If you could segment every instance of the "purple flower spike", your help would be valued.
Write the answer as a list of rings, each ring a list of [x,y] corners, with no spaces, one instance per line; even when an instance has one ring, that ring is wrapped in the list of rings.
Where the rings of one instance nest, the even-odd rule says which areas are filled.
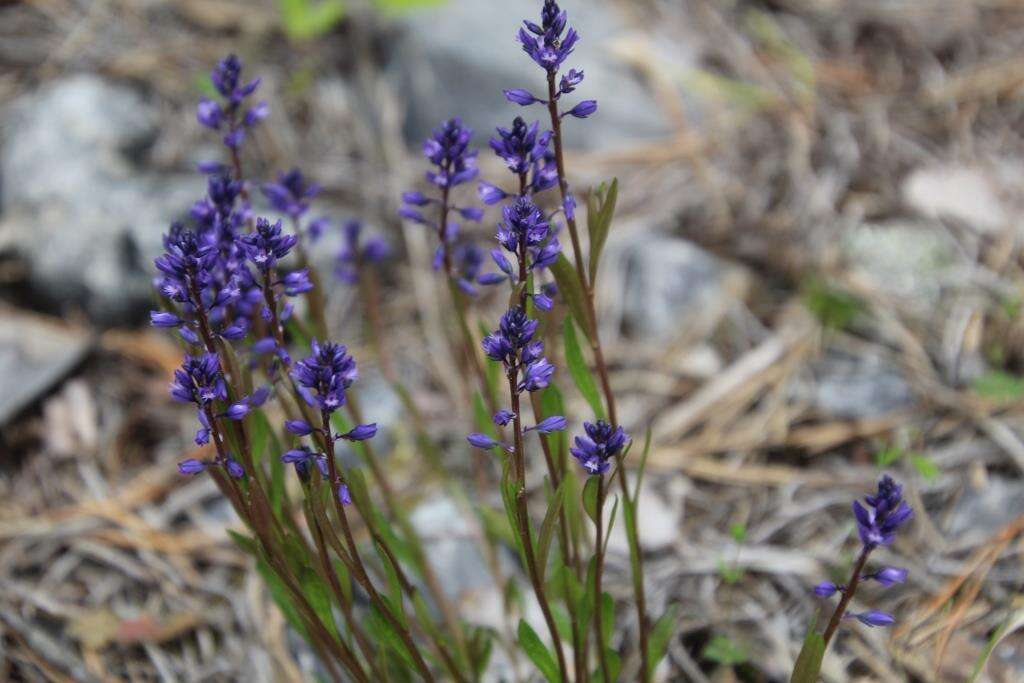
[[[859,535],[865,547],[873,548],[878,546],[891,544],[898,529],[913,517],[913,512],[909,505],[902,499],[902,487],[887,475],[880,480],[876,495],[865,497],[866,507],[858,501],[853,502],[853,510],[857,523]]]
[[[346,403],[345,392],[358,377],[358,372],[354,359],[348,354],[345,346],[329,342],[321,344],[315,340],[311,343],[312,355],[296,363],[292,375],[299,385],[309,390],[309,400],[323,411],[333,412]]]
[[[183,364],[174,374],[174,381],[171,386],[171,395],[175,400],[185,403],[194,403],[201,407],[206,406],[216,400],[224,400],[228,397],[226,387],[220,368],[219,359],[216,354],[204,354],[199,356],[185,355]]]
[[[570,452],[590,474],[603,474],[609,469],[611,460],[622,450],[629,437],[621,427],[614,427],[601,419],[593,423],[583,422],[585,436],[577,436],[574,440],[574,445],[570,448]]]
[[[908,570],[904,568],[889,567],[885,567],[865,576],[864,578],[876,581],[886,587],[889,587],[898,583],[904,583],[908,575]]]
[[[192,475],[201,473],[205,470],[207,465],[202,461],[195,459],[188,459],[178,463],[178,469],[181,474]]]
[[[260,271],[265,272],[275,267],[277,261],[287,256],[299,239],[295,236],[282,233],[282,220],[272,224],[266,219],[257,217],[254,231],[239,236],[239,242],[246,255]]]
[[[541,25],[528,21],[524,21],[524,28],[519,28],[518,39],[526,53],[541,67],[550,73],[555,73],[572,52],[579,39],[578,33],[571,26],[566,32],[567,22],[567,15],[558,5],[555,0],[546,0],[541,15]]]

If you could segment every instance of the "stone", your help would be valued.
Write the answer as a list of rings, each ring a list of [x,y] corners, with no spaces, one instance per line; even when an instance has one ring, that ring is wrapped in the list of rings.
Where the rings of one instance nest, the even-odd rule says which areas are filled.
[[[619,248],[623,254],[621,266],[625,274],[624,319],[631,334],[649,344],[662,346],[679,338],[683,334],[692,339],[709,334],[737,300],[742,300],[748,288],[749,278],[742,268],[722,261],[690,241],[662,234],[651,234],[626,241]],[[610,246],[605,253],[613,252]],[[607,270],[613,270],[610,262]]]
[[[51,82],[37,91],[21,96],[3,113],[4,135],[0,158],[0,175],[3,179],[3,201],[0,207],[0,249],[13,251],[28,263],[29,283],[41,297],[61,306],[78,305],[100,321],[118,321],[141,308],[151,299],[152,259],[159,254],[163,232],[172,220],[185,214],[191,203],[205,192],[202,176],[158,175],[136,167],[157,134],[156,110],[132,89],[113,84],[93,75],[74,75]]]
[[[440,121],[457,114],[476,131],[476,145],[482,148],[496,125],[508,126],[514,116],[546,118],[546,112],[538,105],[526,108],[508,103],[501,92],[508,88],[525,88],[544,98],[547,88],[544,73],[522,50],[515,36],[524,19],[539,20],[540,2],[524,0],[485,3],[478,0],[451,0],[407,14],[389,67],[392,79],[408,102],[406,132],[410,144],[419,144]],[[586,80],[567,100],[574,103],[587,98],[599,100],[599,113],[585,121],[572,120],[565,126],[566,145],[609,150],[626,142],[661,137],[671,130],[652,95],[647,92],[628,64],[615,56],[617,42],[628,38],[628,23],[611,2],[568,0],[561,3],[582,39],[565,66],[584,69]],[[677,61],[689,64],[694,57],[680,49],[687,42],[676,39],[658,44]]]
[[[980,232],[987,233],[997,232],[1006,228],[1011,222],[1011,212],[999,196],[999,178],[994,174],[980,167],[954,164],[945,164],[916,169],[904,181],[901,187],[904,201],[921,214],[930,218],[952,218],[971,226]]]
[[[90,346],[89,336],[85,331],[45,320],[39,316],[26,314],[4,309],[0,314],[0,384],[4,389],[0,394],[0,427],[47,392],[72,370],[85,356]]]
[[[824,416],[835,419],[863,419],[877,417],[913,405],[915,401],[913,390],[898,369],[877,356],[854,357],[836,352],[831,352],[823,358],[813,363],[812,370],[815,376],[811,400],[816,410]]]

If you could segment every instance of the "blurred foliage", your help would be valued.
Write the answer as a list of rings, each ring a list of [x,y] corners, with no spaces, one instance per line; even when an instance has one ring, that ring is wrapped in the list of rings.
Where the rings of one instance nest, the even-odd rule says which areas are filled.
[[[286,35],[293,41],[302,41],[323,36],[335,27],[345,16],[347,9],[344,0],[278,0],[282,23]],[[392,15],[420,7],[438,4],[444,0],[372,0],[372,5],[379,11],[385,14]]]
[[[843,330],[848,328],[860,314],[865,311],[865,305],[863,301],[851,293],[819,277],[813,277],[806,280],[802,286],[802,299],[805,306],[824,328],[832,330]]]
[[[724,666],[736,666],[745,663],[748,659],[748,655],[743,645],[734,641],[726,635],[715,635],[704,649],[701,655],[706,659],[717,663]]]
[[[1024,396],[1024,378],[1009,373],[1001,370],[992,370],[978,377],[973,383],[972,387],[974,392],[981,397],[994,400],[1007,402],[1019,399]]]

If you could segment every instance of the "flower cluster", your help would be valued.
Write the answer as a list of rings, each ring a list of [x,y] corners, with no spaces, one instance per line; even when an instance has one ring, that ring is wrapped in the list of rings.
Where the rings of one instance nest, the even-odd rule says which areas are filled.
[[[261,190],[273,208],[296,220],[307,212],[310,206],[310,200],[317,196],[322,190],[321,186],[308,180],[297,167],[285,172],[279,173],[276,182],[266,183],[262,186]]]
[[[311,355],[295,364],[292,374],[305,401],[311,406],[320,410],[323,416],[322,426],[317,427],[302,419],[286,421],[284,427],[290,433],[299,437],[317,434],[333,450],[333,444],[339,440],[360,441],[374,438],[378,426],[374,423],[357,425],[346,433],[334,435],[327,416],[345,404],[346,400],[345,393],[358,377],[358,373],[355,361],[347,352],[346,347],[329,341],[321,344],[315,340],[311,343]],[[333,452],[313,451],[305,445],[282,454],[282,461],[294,464],[298,474],[304,481],[309,475],[311,465],[315,464],[325,478],[331,469],[327,459],[333,456]],[[351,500],[348,488],[340,480],[335,482],[338,498],[344,504],[349,504]]]
[[[520,185],[520,195],[534,195],[557,185],[558,175],[554,152],[551,148],[552,131],[539,132],[540,123],[536,121],[528,125],[522,118],[516,116],[510,129],[500,127],[496,129],[498,136],[490,140],[490,146],[517,178]],[[478,194],[481,200],[488,205],[496,204],[512,195],[497,186],[482,180],[478,185]]]
[[[434,167],[425,174],[426,180],[440,189],[440,197],[430,197],[419,191],[403,192],[399,215],[406,219],[437,230],[439,241],[433,262],[435,270],[444,268],[463,292],[471,296],[477,295],[476,284],[488,285],[501,282],[504,278],[480,273],[483,259],[478,248],[465,241],[459,241],[459,224],[450,218],[455,213],[464,220],[478,222],[483,218],[484,212],[480,207],[455,205],[451,196],[451,190],[476,178],[478,174],[476,162],[477,151],[468,148],[473,131],[462,124],[460,118],[451,118],[437,127],[423,145],[424,154]],[[436,221],[424,215],[423,209],[432,206],[438,208],[440,218]]]
[[[266,118],[270,111],[267,103],[262,101],[249,108],[244,107],[246,101],[257,89],[260,82],[258,78],[245,83],[241,80],[242,62],[238,57],[232,54],[223,59],[215,66],[210,75],[213,86],[221,98],[220,102],[203,97],[197,107],[197,120],[205,127],[219,131],[224,130],[223,144],[234,151],[241,147],[247,130]]]
[[[359,271],[361,266],[368,263],[378,263],[390,256],[390,248],[385,240],[377,235],[362,242],[362,224],[354,219],[345,223],[342,228],[343,244],[336,258],[335,274],[342,281],[348,284],[356,284],[359,279]]]
[[[621,452],[629,438],[621,426],[614,426],[600,419],[593,423],[583,422],[585,436],[578,436],[574,438],[574,444],[570,449],[571,453],[588,473],[592,475],[601,475],[608,471],[612,460]]]
[[[832,582],[822,582],[814,587],[814,593],[822,598],[828,598],[838,593],[844,595],[844,601],[850,599],[859,582],[867,580],[874,581],[886,587],[905,582],[908,574],[906,568],[884,567],[866,574],[863,569],[869,554],[877,547],[891,544],[895,538],[896,532],[913,517],[913,510],[902,498],[902,487],[887,475],[879,481],[876,493],[865,497],[866,506],[855,500],[853,510],[862,544],[861,556],[848,585],[838,585]],[[840,618],[854,618],[868,626],[889,626],[895,621],[891,614],[877,610],[870,610],[860,613],[843,613]]]

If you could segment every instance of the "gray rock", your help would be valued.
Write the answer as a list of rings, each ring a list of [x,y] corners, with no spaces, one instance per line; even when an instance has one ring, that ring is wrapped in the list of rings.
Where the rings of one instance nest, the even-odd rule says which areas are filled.
[[[833,353],[814,364],[813,372],[816,376],[811,401],[818,412],[825,416],[836,419],[862,419],[880,416],[913,404],[916,398],[909,384],[896,368],[877,357],[854,357]]]
[[[3,116],[3,145],[0,151],[0,175],[3,179],[3,211],[0,215],[0,249],[12,250],[25,259],[30,269],[30,282],[41,294],[57,302],[78,304],[100,320],[117,320],[150,297],[151,259],[159,253],[161,235],[171,220],[184,212],[203,192],[203,179],[197,176],[159,176],[138,170],[134,164],[157,134],[156,111],[130,89],[114,85],[93,75],[75,75],[52,83],[15,101]]]
[[[1001,173],[976,166],[946,164],[917,169],[906,178],[901,188],[904,201],[923,215],[933,218],[952,218],[972,226],[980,232],[989,233],[1001,231],[1011,223],[1012,210],[1000,196],[1002,176],[1013,170],[1015,185],[1020,183],[1021,170],[1004,163]]]
[[[844,235],[841,246],[845,258],[856,275],[909,308],[923,315],[931,314],[940,301],[944,288],[961,288],[970,280],[968,271],[958,253],[958,248],[953,238],[939,227],[929,223],[894,222],[865,224]]]
[[[697,338],[711,332],[733,303],[744,296],[748,286],[747,273],[739,267],[725,263],[688,240],[662,235],[652,235],[623,243],[625,280],[624,309],[625,321],[634,335],[655,345],[677,340],[683,334]]]
[[[962,496],[958,498],[949,516],[948,527],[944,534],[946,538],[952,539],[957,547],[969,548],[985,542],[994,532],[1013,521],[1024,507],[1024,485],[1014,480],[993,476],[988,479],[983,488],[967,487]]]
[[[390,68],[397,86],[408,100],[406,132],[411,143],[419,143],[440,121],[457,114],[476,131],[480,145],[497,125],[508,125],[515,115],[542,119],[545,114],[537,105],[524,109],[506,102],[502,89],[526,88],[538,96],[546,97],[546,83],[543,72],[522,50],[515,36],[525,17],[538,22],[540,4],[534,0],[506,0],[502,2],[481,2],[477,0],[450,0],[428,9],[409,13]],[[569,0],[561,3],[582,38],[566,66],[585,70],[586,81],[570,98],[573,103],[583,99],[597,99],[601,110],[583,125],[566,125],[566,144],[608,149],[629,140],[647,139],[665,134],[669,129],[657,105],[625,63],[613,57],[613,43],[629,31],[625,17],[608,2]],[[678,61],[690,62],[690,55],[679,55],[680,41],[664,44],[662,51],[671,49]]]
[[[88,335],[84,331],[47,322],[38,316],[22,314],[5,309],[0,315],[0,384],[5,388],[0,394],[0,425],[6,424],[8,420],[49,390],[80,362],[88,350],[90,342]]]

